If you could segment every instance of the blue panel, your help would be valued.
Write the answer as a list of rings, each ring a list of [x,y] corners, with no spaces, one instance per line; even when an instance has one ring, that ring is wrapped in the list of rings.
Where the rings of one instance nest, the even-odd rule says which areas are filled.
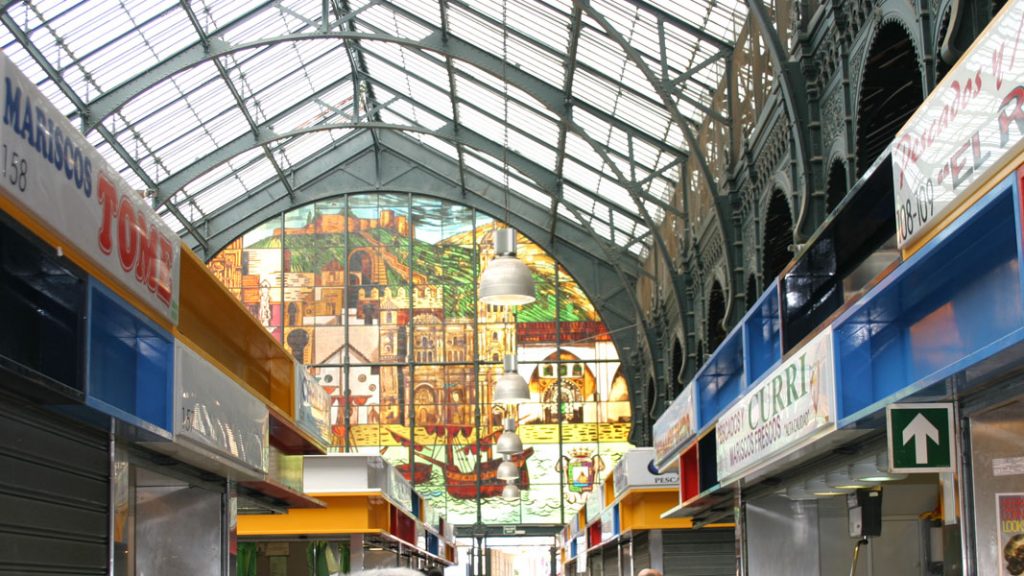
[[[88,334],[87,397],[101,401],[90,404],[103,408],[109,406],[168,432],[172,429],[172,397],[173,341],[171,335],[100,284],[91,280],[89,291]],[[113,413],[120,418],[124,414]]]
[[[620,511],[619,505],[617,503],[613,508],[613,534],[617,535],[621,534]]]
[[[746,389],[744,379],[742,326],[738,325],[726,338],[693,379],[696,386],[699,428],[702,428],[712,421]]]
[[[996,351],[988,348],[1024,325],[1013,193],[1014,188],[1009,178],[915,256],[902,265],[835,322],[837,364],[837,397],[840,425],[845,425],[920,387],[931,384],[984,350],[986,356]]]
[[[741,322],[743,329],[745,369],[745,382],[748,386],[755,382],[781,360],[782,350],[781,325],[780,320],[778,279],[772,284],[752,307]]]

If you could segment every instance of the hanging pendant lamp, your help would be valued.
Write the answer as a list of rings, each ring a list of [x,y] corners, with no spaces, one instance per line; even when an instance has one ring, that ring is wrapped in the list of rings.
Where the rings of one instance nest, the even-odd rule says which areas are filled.
[[[519,468],[514,461],[507,457],[499,465],[496,472],[496,476],[499,480],[512,481],[519,478],[520,474]]]
[[[520,489],[515,483],[515,479],[508,479],[502,491],[502,497],[506,499],[515,499],[519,498],[521,494]]]
[[[495,403],[500,403],[514,405],[531,400],[530,396],[529,385],[521,375],[516,371],[516,361],[514,355],[505,355],[504,360],[504,372],[498,379],[494,388],[493,399]]]
[[[479,300],[487,304],[502,306],[525,305],[535,301],[535,291],[532,273],[524,263],[516,257],[516,232],[512,229],[507,228],[494,231],[495,258],[490,261],[480,277],[479,284]]]
[[[521,440],[515,432],[515,420],[506,418],[505,429],[499,437],[495,445],[495,451],[501,454],[508,455],[517,454],[523,451],[523,445]]]

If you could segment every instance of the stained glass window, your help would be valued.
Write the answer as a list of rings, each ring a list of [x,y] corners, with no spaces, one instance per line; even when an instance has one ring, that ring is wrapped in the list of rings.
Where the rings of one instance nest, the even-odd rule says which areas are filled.
[[[477,276],[493,256],[493,232],[503,225],[476,210],[438,199],[398,194],[353,195],[319,202],[276,216],[233,242],[208,263],[211,270],[263,325],[315,374],[334,399],[332,450],[380,453],[414,482],[417,490],[433,504],[433,510],[457,524],[563,524],[629,447],[630,409],[626,385],[610,335],[581,287],[540,247],[520,235],[518,255],[533,271],[538,301],[518,309],[489,306],[476,301]],[[516,418],[526,451],[515,458],[521,467],[522,498],[510,501],[499,497],[504,483],[493,476],[501,457],[490,447],[508,417]],[[515,350],[521,375],[528,381],[532,400],[513,410],[492,402],[492,386],[502,369],[503,355]]]

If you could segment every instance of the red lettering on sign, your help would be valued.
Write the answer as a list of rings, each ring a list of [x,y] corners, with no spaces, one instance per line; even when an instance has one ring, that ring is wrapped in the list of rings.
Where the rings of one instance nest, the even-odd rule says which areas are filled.
[[[125,272],[133,273],[135,280],[156,296],[165,306],[170,306],[173,292],[173,279],[172,274],[175,254],[172,240],[160,232],[158,225],[147,222],[144,210],[137,210],[128,195],[120,196],[112,183],[101,174],[98,178],[97,198],[102,207],[103,217],[98,237],[99,248],[105,254],[112,254],[116,239],[119,263]]]
[[[117,192],[113,185],[101,174],[98,179],[98,190],[97,199],[102,207],[102,221],[98,241],[99,247],[102,253],[107,254],[111,253],[113,246],[112,230],[117,200]]]
[[[1015,125],[1018,132],[1018,136],[1024,135],[1024,86],[1018,86],[1009,92],[1000,105],[998,119],[1000,134],[1001,147],[1006,147],[1010,137],[1010,128]]]
[[[130,271],[134,267],[138,250],[138,230],[136,224],[136,217],[134,209],[128,197],[122,195],[118,210],[118,248],[121,267],[126,271]]]

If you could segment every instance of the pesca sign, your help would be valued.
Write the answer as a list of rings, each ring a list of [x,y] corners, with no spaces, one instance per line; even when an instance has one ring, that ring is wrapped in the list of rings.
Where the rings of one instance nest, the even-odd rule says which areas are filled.
[[[1001,167],[1003,163],[1024,148],[1024,1],[1016,0],[1009,5],[989,26],[895,137],[892,154],[898,242],[901,247],[925,230]]]
[[[664,486],[676,488],[679,484],[679,476],[678,472],[660,473],[655,465],[654,458],[655,453],[653,448],[634,448],[624,454],[613,470],[613,484],[616,498],[630,489],[641,488],[660,487]]]
[[[725,484],[787,450],[797,447],[818,433],[835,426],[833,349],[832,329],[828,328],[818,335],[765,377],[719,418],[716,429],[717,467],[719,479]]]
[[[117,172],[110,168],[86,140],[5,55],[0,54],[0,73],[3,77],[3,115],[0,129],[0,193],[25,209],[60,235],[123,286],[173,324],[177,323],[180,241],[142,197],[130,189]]]
[[[684,443],[690,439],[696,432],[696,407],[694,395],[694,386],[691,382],[676,398],[658,419],[653,427],[653,441],[655,450],[654,461],[655,465],[659,470],[663,470],[674,462]]]

